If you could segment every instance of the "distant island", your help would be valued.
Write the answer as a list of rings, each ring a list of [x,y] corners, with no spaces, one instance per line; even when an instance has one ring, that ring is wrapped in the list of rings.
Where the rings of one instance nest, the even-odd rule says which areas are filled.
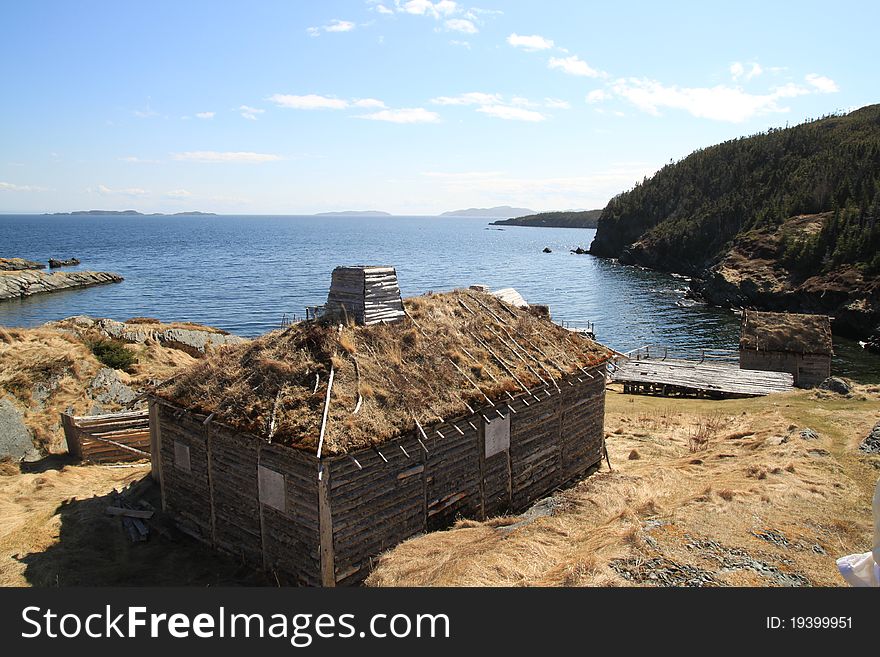
[[[504,206],[497,206],[490,208],[472,208],[445,212],[438,216],[449,217],[474,217],[497,218],[507,218],[535,214],[534,210]]]
[[[188,216],[192,215],[199,216],[216,216],[216,213],[195,211],[188,211],[173,213],[143,213],[133,210],[114,211],[110,210],[90,210],[86,211],[59,212],[53,213],[44,213],[44,216],[100,216],[104,215],[117,216]]]
[[[541,227],[586,228],[595,229],[602,209],[581,211],[567,211],[545,212],[495,221],[491,225],[507,225]]]
[[[355,211],[349,210],[347,211],[337,211],[317,213],[312,216],[355,216],[378,217],[387,217],[392,216],[391,213],[380,211],[368,210],[370,211]]]

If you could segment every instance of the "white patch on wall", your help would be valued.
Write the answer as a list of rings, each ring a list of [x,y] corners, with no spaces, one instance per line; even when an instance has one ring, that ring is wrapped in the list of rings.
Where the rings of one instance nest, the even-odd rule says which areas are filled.
[[[488,458],[498,453],[508,450],[510,445],[510,413],[503,418],[497,417],[490,422],[484,422],[485,448],[485,457]]]
[[[286,489],[284,475],[280,473],[262,466],[258,466],[258,482],[259,500],[261,503],[286,513]]]
[[[186,472],[191,472],[191,466],[190,449],[188,445],[178,441],[174,441],[174,467]]]

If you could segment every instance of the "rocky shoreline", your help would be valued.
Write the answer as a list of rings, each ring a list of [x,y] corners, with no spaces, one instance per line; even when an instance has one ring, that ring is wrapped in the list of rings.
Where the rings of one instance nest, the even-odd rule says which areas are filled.
[[[18,299],[38,294],[105,284],[122,282],[124,278],[114,273],[85,271],[47,273],[29,268],[29,270],[0,271],[0,301]]]

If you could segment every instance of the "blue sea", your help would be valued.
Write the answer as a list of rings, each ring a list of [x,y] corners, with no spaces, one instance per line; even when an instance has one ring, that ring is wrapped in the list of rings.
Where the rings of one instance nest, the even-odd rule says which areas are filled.
[[[739,319],[733,312],[699,305],[685,297],[688,280],[571,252],[571,248],[588,247],[596,231],[575,229],[491,226],[486,218],[414,217],[217,216],[72,216],[0,215],[0,257],[21,257],[45,262],[50,258],[80,258],[80,269],[115,272],[125,277],[124,283],[42,295],[0,303],[0,326],[28,326],[80,314],[124,320],[137,316],[209,324],[243,336],[254,336],[279,327],[284,316],[303,316],[305,306],[324,303],[332,270],[339,265],[367,264],[396,266],[403,296],[476,284],[516,288],[529,302],[549,304],[554,320],[576,324],[594,322],[597,339],[621,352],[648,344],[669,346],[671,354],[693,355],[703,350],[734,350],[738,343]],[[880,379],[880,361],[846,340],[837,340],[837,373]]]

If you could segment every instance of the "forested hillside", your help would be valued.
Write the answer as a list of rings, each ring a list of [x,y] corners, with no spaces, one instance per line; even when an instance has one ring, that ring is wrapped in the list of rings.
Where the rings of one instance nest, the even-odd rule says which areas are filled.
[[[573,211],[565,211],[545,212],[491,222],[496,225],[507,225],[549,227],[582,228],[596,228],[598,219],[602,212],[601,210]]]
[[[613,198],[602,213],[590,252],[601,257],[618,257],[622,262],[693,275],[692,288],[697,295],[715,305],[831,314],[835,332],[863,338],[880,350],[880,105],[872,105],[846,115],[826,117],[791,128],[778,129],[699,150],[679,162],[668,165],[632,189]]]
[[[597,235],[591,249],[592,254],[683,273],[700,274],[722,256],[736,236],[753,229],[764,230],[782,226],[786,219],[798,215],[835,212],[819,233],[807,239],[793,238],[786,246],[787,258],[796,269],[812,273],[842,264],[860,264],[876,270],[880,265],[877,255],[880,241],[880,105],[872,105],[842,116],[831,116],[793,127],[733,140],[695,152],[683,160],[666,166],[652,177],[612,199],[599,218]]]

